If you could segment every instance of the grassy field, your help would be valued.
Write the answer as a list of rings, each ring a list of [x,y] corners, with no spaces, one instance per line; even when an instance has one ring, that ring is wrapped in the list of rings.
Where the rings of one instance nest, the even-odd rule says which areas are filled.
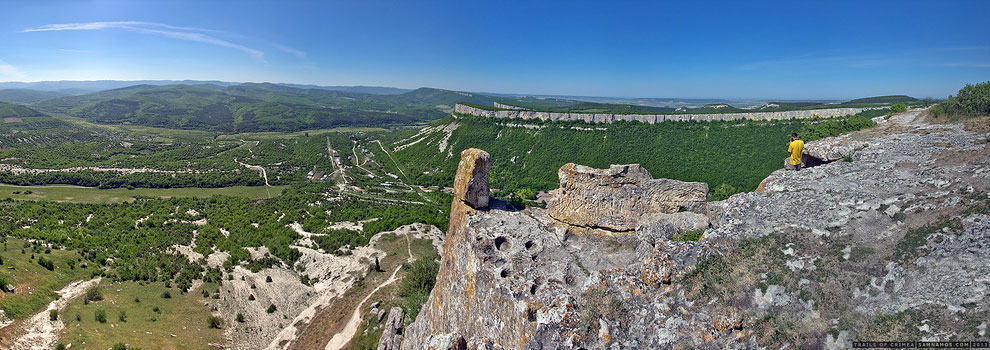
[[[203,305],[202,296],[197,289],[184,295],[180,294],[176,288],[166,289],[163,283],[149,283],[142,285],[137,282],[127,282],[111,283],[103,282],[99,287],[104,300],[92,302],[85,304],[81,298],[69,304],[61,316],[67,327],[60,338],[63,344],[72,344],[72,349],[107,349],[117,342],[122,342],[145,349],[209,349],[211,343],[216,344],[221,342],[221,330],[207,327],[211,309]],[[106,313],[106,324],[96,321],[94,315],[99,309]],[[167,290],[171,293],[171,298],[162,298],[162,293]],[[124,322],[119,319],[121,311],[126,315]],[[201,287],[215,289],[214,285]],[[154,311],[157,306],[159,312]]]
[[[123,188],[109,189],[103,189],[62,185],[28,186],[19,186],[4,184],[0,184],[0,199],[11,198],[17,200],[55,201],[86,203],[101,203],[132,202],[137,196],[162,198],[183,197],[208,197],[219,195],[257,199],[278,196],[288,186],[275,186],[266,188],[261,186],[239,186],[219,188],[181,188],[159,189],[142,188],[128,189]]]
[[[28,242],[21,240],[6,237],[0,255],[4,263],[0,269],[0,279],[15,286],[15,294],[0,292],[0,306],[9,317],[18,321],[0,331],[0,348],[6,348],[20,321],[41,310],[50,302],[56,298],[55,292],[71,282],[91,278],[92,268],[83,268],[77,263],[73,269],[68,266],[68,261],[79,262],[80,255],[73,251],[59,250],[52,250],[48,254],[41,248],[27,247]],[[50,271],[37,263],[41,256],[54,262],[54,270]]]

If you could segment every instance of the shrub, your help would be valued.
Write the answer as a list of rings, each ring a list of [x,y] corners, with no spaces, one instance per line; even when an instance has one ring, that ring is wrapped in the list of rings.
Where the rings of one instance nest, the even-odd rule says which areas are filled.
[[[266,311],[268,313],[273,313],[278,310],[274,304],[270,304],[270,305]]]
[[[404,307],[408,315],[414,319],[421,307],[426,301],[435,284],[437,273],[439,269],[439,265],[435,262],[433,258],[421,258],[411,264],[409,271],[403,279],[399,289],[398,294],[403,300]]]
[[[88,302],[89,301],[98,301],[103,300],[103,297],[101,292],[99,288],[97,286],[86,291],[86,293],[84,297],[84,301]]]
[[[154,306],[152,309],[153,312],[156,313],[161,313],[161,311],[159,307],[158,306]]]
[[[136,303],[140,303],[140,298],[141,297],[137,296],[134,298],[134,302]]]
[[[56,310],[50,310],[49,315],[50,320],[52,321],[56,321],[58,318],[58,311]]]
[[[266,282],[269,283],[273,282],[272,278],[270,277],[272,276],[266,276]]]
[[[118,318],[120,322],[126,322],[126,317],[127,319],[126,312],[123,310],[121,310],[118,315]]]
[[[170,291],[166,290],[161,294],[161,298],[167,299],[171,298],[171,294]]]
[[[238,313],[236,316],[236,321],[240,323],[241,323],[245,322],[245,318],[243,314],[242,313]]]
[[[719,201],[727,199],[733,194],[739,192],[736,187],[725,183],[723,183],[718,186],[711,192],[709,196],[709,200],[714,201]]]
[[[75,315],[75,319],[77,322],[81,322],[82,318],[80,313],[77,312]]]
[[[60,343],[57,346],[56,344],[55,350],[65,350],[67,349],[65,345]]]
[[[900,104],[895,104],[890,107],[890,111],[889,114],[894,114],[903,112],[907,110],[907,106],[905,104],[899,103]]]
[[[675,235],[672,239],[674,241],[684,241],[682,242],[696,241],[700,240],[704,233],[705,229],[698,229],[694,230],[688,230],[680,234]]]
[[[209,328],[215,329],[219,329],[222,328],[222,319],[216,316],[212,316],[208,318],[208,324]]]
[[[105,310],[101,309],[99,309],[95,311],[94,316],[95,321],[99,322],[100,323],[106,323],[107,319],[106,318],[106,314]]]
[[[249,301],[253,301],[255,300],[255,296],[252,294],[250,294],[248,298]]]
[[[55,266],[54,265],[53,261],[42,256],[38,258],[38,264],[47,269],[51,271],[53,271]]]
[[[950,95],[948,99],[937,104],[928,111],[936,118],[944,118],[955,119],[961,117],[972,117],[990,115],[990,81],[972,85],[968,84],[959,90],[958,94],[954,97]]]

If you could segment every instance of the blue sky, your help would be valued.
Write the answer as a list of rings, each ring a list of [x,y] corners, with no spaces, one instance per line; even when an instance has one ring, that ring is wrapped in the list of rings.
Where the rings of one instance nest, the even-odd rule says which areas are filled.
[[[962,85],[990,80],[990,1],[695,1],[673,2],[647,1],[343,1],[339,2],[183,1],[2,1],[0,7],[0,81],[182,79],[301,83],[328,85],[375,85],[411,88],[426,86],[458,90],[515,93],[634,97],[807,98],[846,98],[901,93],[919,97],[944,97],[957,91]]]

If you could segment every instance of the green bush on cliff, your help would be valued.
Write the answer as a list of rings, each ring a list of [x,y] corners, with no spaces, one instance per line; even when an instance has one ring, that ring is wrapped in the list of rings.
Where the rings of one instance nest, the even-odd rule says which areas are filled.
[[[439,266],[433,258],[421,258],[411,264],[408,272],[401,282],[398,294],[402,299],[402,306],[406,314],[406,318],[411,320],[415,318],[422,306],[426,301],[435,284]]]

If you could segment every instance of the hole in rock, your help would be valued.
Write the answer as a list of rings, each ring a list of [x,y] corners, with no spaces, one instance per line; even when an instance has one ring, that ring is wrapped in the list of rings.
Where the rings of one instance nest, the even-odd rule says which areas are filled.
[[[510,245],[507,238],[503,237],[499,237],[495,238],[495,246],[497,250],[506,250],[510,248]]]
[[[531,249],[533,247],[534,243],[531,241],[527,241],[524,245],[527,250]]]

